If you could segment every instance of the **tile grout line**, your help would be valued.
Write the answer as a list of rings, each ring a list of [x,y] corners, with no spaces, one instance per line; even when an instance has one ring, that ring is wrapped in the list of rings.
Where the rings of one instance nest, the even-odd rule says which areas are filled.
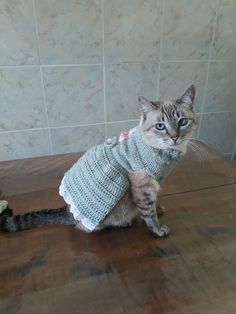
[[[213,30],[211,42],[207,67],[206,79],[204,89],[202,103],[201,108],[201,112],[200,110],[201,115],[199,121],[199,126],[197,136],[199,139],[202,123],[202,119],[205,107],[206,97],[207,90],[208,86],[210,69],[210,62],[212,59],[213,50],[213,46],[215,38],[216,31],[216,27],[218,15],[219,4],[219,0],[217,0],[217,2],[215,8],[215,15],[213,25]]]
[[[235,63],[236,59],[200,59],[196,60],[194,59],[190,59],[184,60],[177,59],[175,60],[168,60],[150,61],[146,60],[142,61],[131,61],[125,62],[109,63],[105,63],[110,65],[129,64],[140,64],[144,63],[149,64],[166,63],[205,63],[209,62],[212,63],[216,62],[219,63],[223,62],[228,63]],[[34,64],[4,65],[0,65],[0,69],[9,68],[27,68],[40,67],[44,68],[51,67],[74,67],[95,66],[103,66],[103,63],[78,63],[72,64],[68,63],[60,64]]]
[[[106,103],[106,77],[105,58],[105,34],[104,15],[104,0],[101,0],[101,11],[102,29],[102,58],[103,64],[102,62],[103,80],[103,96],[104,108],[103,106],[104,114],[104,123],[105,141],[107,138],[107,122]]]
[[[100,122],[96,123],[78,124],[69,125],[57,126],[51,126],[50,129],[61,129],[66,128],[81,127],[92,126],[101,125],[105,125],[105,123],[106,122]],[[0,134],[9,133],[19,132],[32,131],[43,130],[47,130],[47,127],[42,127],[40,128],[19,129],[9,130],[0,131]],[[128,119],[130,120],[126,120],[108,121],[106,123],[108,125],[117,124],[121,123],[132,122],[137,122],[140,120],[138,119]],[[202,115],[217,114],[228,113],[232,113],[236,112],[236,110],[231,110],[229,111],[222,111],[210,112],[206,112],[202,113]],[[196,113],[199,115],[201,115],[200,111]],[[236,152],[236,144],[235,146],[235,154]]]
[[[236,153],[236,142],[235,142],[233,151],[232,152],[231,156],[231,160],[234,160],[234,156]]]
[[[164,13],[165,5],[164,7],[165,1],[166,0],[162,0],[161,7],[161,18],[160,35],[160,39],[159,56],[158,69],[157,86],[157,90],[156,99],[158,100],[160,96],[160,87],[161,69],[162,52],[163,38],[164,20]]]
[[[205,106],[204,105],[206,97],[206,94],[208,83],[209,76],[210,66],[208,62],[207,67],[206,77],[205,84],[203,94],[201,108],[199,114],[200,114],[198,130],[197,134],[197,138],[201,137],[200,136],[200,132],[202,123],[203,114],[203,110]]]
[[[136,122],[140,120],[138,119],[131,119],[127,120],[123,120],[111,121],[107,121],[108,126],[110,124],[115,124],[127,122]]]
[[[98,63],[84,64],[71,64],[67,63],[63,64],[64,63],[60,64],[31,64],[13,65],[0,65],[0,69],[3,68],[28,68],[37,67],[41,66],[42,68],[53,67],[75,67],[92,66],[102,66],[102,63]],[[37,49],[38,51],[38,48]]]
[[[38,32],[38,27],[36,15],[36,11],[35,0],[32,0],[33,6],[33,12],[35,28],[35,33],[37,44],[37,50],[39,62],[39,66],[41,83],[41,87],[42,91],[44,108],[46,117],[46,121],[48,133],[49,144],[50,154],[53,154],[52,145],[51,130],[49,126],[49,120],[47,108],[46,97],[45,89],[44,85],[42,69],[41,64],[40,50]]]
[[[0,131],[0,134],[17,133],[24,132],[32,131],[36,131],[47,130],[47,127],[43,127],[41,128],[37,128],[21,129],[10,130],[4,131]]]
[[[156,100],[159,100],[159,96],[160,84],[160,75],[161,73],[160,62],[158,62],[158,66],[157,79],[157,89],[156,96]]]
[[[70,125],[58,126],[52,126],[51,129],[60,129],[69,128],[82,127],[97,126],[101,125],[105,125],[105,123],[103,122],[97,122],[99,123],[83,124]],[[43,130],[47,130],[46,126],[41,128],[37,128],[21,129],[12,130],[4,131],[0,131],[0,134],[5,134],[10,133],[21,132],[34,131]],[[135,122],[139,122],[139,119],[134,119],[130,120],[121,120],[117,121],[107,122],[107,125],[118,124],[118,123]]]
[[[47,110],[46,97],[45,89],[44,85],[42,69],[40,66],[40,73],[42,89],[43,99],[45,110],[46,115],[47,127],[49,139],[50,149],[50,153],[53,154],[52,144],[51,129],[49,125],[49,119]]]
[[[82,63],[80,64],[81,63],[76,64],[78,63],[73,64],[67,63],[69,64],[65,63],[66,64],[61,63],[63,64],[41,64],[40,66],[45,68],[50,67],[76,67],[91,66],[102,66],[102,63]]]
[[[235,108],[234,110],[230,110],[226,111],[226,110],[215,111],[203,112],[202,115],[209,114],[215,114],[228,113],[235,112],[236,110]]]
[[[189,63],[193,62],[194,63],[204,63],[208,62],[212,63],[217,62],[217,63],[224,62],[230,63],[232,62],[236,62],[236,59],[213,59],[207,58],[209,59],[175,59],[171,59],[161,60],[161,63],[185,63],[183,62]]]
[[[0,65],[0,69],[3,69],[8,68],[6,69],[10,68],[8,69],[23,68],[32,68],[39,67],[39,64],[30,64],[32,65],[28,64],[23,64],[21,65]],[[37,43],[36,46],[36,50],[38,50],[37,47]]]

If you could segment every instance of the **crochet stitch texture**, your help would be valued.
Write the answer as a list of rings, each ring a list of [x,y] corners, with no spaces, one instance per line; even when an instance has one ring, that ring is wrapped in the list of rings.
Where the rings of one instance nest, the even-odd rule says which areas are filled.
[[[71,169],[67,171],[63,179],[63,187],[69,195],[78,213],[78,217],[85,217],[89,222],[87,226],[91,231],[99,224],[118,202],[125,193],[129,186],[128,173],[143,170],[158,181],[168,174],[175,164],[181,158],[181,153],[173,149],[163,150],[154,148],[146,144],[143,140],[140,129],[137,129],[129,138],[119,143],[118,144],[115,137],[100,145],[94,147],[87,151],[74,165]],[[75,220],[77,215],[73,212]]]

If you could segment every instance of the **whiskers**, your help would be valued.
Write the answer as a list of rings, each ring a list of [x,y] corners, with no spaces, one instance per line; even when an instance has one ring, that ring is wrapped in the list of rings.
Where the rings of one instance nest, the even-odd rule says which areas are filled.
[[[195,139],[191,138],[190,140],[189,138],[188,146],[194,153],[197,160],[198,161],[202,163],[202,162],[212,160],[211,149],[207,147],[206,147],[199,141]]]

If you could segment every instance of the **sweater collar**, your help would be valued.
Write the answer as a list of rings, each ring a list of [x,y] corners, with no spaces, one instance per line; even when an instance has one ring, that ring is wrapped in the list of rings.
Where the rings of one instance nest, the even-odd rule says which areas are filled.
[[[134,136],[135,141],[136,139],[137,145],[137,146],[142,145],[144,148],[147,155],[154,155],[163,156],[164,159],[177,160],[184,154],[180,151],[173,149],[169,148],[165,150],[157,148],[155,148],[147,144],[143,139],[140,128],[136,128],[138,129],[130,136],[132,137]]]

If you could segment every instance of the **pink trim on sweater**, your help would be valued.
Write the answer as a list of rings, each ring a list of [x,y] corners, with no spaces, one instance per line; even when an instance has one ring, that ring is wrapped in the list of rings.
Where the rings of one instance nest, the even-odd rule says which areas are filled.
[[[130,131],[125,131],[121,132],[119,138],[119,142],[123,141],[124,140],[129,138],[137,129],[137,127],[135,127],[129,130]]]

